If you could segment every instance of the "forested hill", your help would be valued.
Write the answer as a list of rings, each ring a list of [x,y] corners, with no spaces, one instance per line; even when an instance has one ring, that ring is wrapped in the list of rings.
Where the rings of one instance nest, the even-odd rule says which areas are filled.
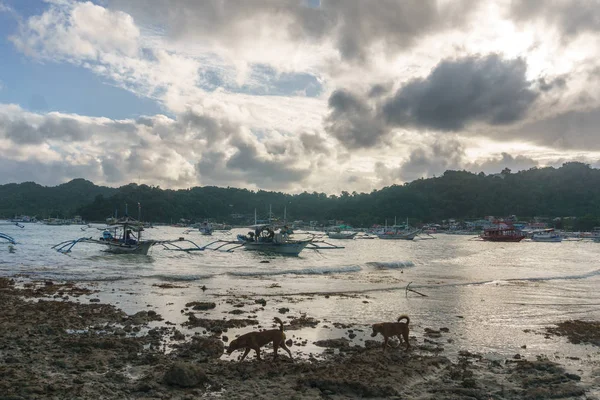
[[[199,187],[182,190],[164,190],[157,187],[131,184],[115,189],[96,186],[84,180],[77,180],[55,187],[43,187],[32,183],[0,185],[0,215],[7,217],[17,214],[37,215],[37,217],[82,215],[87,220],[100,221],[114,214],[116,208],[121,216],[127,202],[130,215],[137,217],[137,202],[142,205],[142,220],[157,222],[176,222],[182,218],[198,221],[208,218],[220,221],[244,223],[248,220],[234,219],[233,214],[252,216],[256,207],[259,216],[265,217],[271,205],[274,214],[282,218],[286,206],[288,220],[321,221],[336,219],[357,226],[369,226],[375,223],[392,222],[395,215],[402,221],[408,217],[412,223],[437,221],[449,218],[466,219],[492,215],[516,215],[522,218],[541,216],[549,217],[568,216],[586,217],[590,224],[596,224],[596,217],[600,215],[600,170],[591,168],[586,164],[571,162],[559,168],[538,168],[512,173],[507,169],[496,175],[475,174],[464,171],[448,171],[439,177],[418,180],[402,185],[395,185],[368,193],[343,193],[338,196],[321,193],[304,193],[293,195],[276,192],[254,191],[233,188]]]
[[[75,179],[70,182],[53,187],[47,187],[31,182],[27,182],[19,184],[10,184],[0,185],[0,217],[12,217],[16,215],[28,215],[40,218],[59,217],[71,217],[78,214],[80,208],[93,202],[96,196],[113,196],[120,189],[98,186],[84,179]]]

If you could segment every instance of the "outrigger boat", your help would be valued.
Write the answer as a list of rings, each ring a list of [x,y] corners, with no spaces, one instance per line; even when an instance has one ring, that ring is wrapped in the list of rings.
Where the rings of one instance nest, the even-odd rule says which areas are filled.
[[[344,225],[340,225],[331,229],[326,232],[327,236],[331,239],[354,239],[358,232],[351,231],[347,230],[348,227]]]
[[[11,245],[16,245],[16,243],[15,239],[8,235],[1,233],[0,234],[0,239],[7,242]]]
[[[200,233],[203,235],[209,236],[213,234],[214,229],[212,225],[206,221],[205,221],[199,228]]]
[[[380,239],[391,240],[412,240],[420,234],[424,229],[411,229],[408,224],[408,217],[405,225],[397,225],[395,217],[394,225],[389,228],[385,227],[384,230],[376,234]],[[386,223],[387,226],[387,220]]]
[[[147,255],[151,247],[158,245],[162,245],[166,250],[181,251],[200,251],[205,250],[205,247],[201,247],[189,240],[182,238],[175,240],[159,241],[161,240],[142,240],[141,235],[144,229],[142,224],[131,217],[126,217],[117,221],[111,221],[111,225],[104,230],[102,236],[97,239],[90,237],[85,237],[73,240],[67,240],[51,247],[61,253],[70,253],[72,248],[79,243],[89,243],[101,245],[106,247],[105,251],[113,254],[128,254]],[[180,245],[181,241],[191,244],[191,247],[185,248]]]
[[[305,249],[313,250],[342,249],[342,246],[337,246],[327,242],[314,240],[314,236],[304,239],[291,239],[289,234],[283,229],[276,233],[270,224],[254,225],[249,228],[253,229],[246,235],[239,234],[236,241],[217,240],[203,247],[208,250],[232,251],[239,248],[243,248],[247,250],[276,254],[296,256]]]

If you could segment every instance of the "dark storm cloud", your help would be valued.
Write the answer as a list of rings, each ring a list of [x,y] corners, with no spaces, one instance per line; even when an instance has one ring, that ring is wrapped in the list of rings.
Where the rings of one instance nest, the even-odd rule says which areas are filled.
[[[289,37],[300,42],[311,41],[333,41],[344,60],[365,61],[371,45],[375,43],[382,44],[389,50],[400,50],[413,44],[416,39],[429,33],[457,26],[463,23],[478,3],[471,0],[462,0],[440,4],[437,0],[378,0],[376,7],[370,1],[356,0],[323,0],[313,5],[304,0],[260,0],[250,1],[228,0],[181,0],[174,2],[166,0],[108,0],[109,7],[117,8],[129,13],[139,22],[149,24],[165,24],[170,35],[175,38],[193,37],[226,44],[246,40],[253,33],[258,34],[262,26],[271,27],[275,25],[286,31]]]
[[[212,183],[221,185],[228,184],[254,184],[262,188],[286,188],[298,183],[310,175],[310,169],[299,169],[288,166],[288,162],[284,160],[279,161],[266,159],[260,157],[257,150],[251,143],[237,143],[237,151],[229,157],[224,152],[216,151],[208,151],[202,154],[202,159],[196,164],[196,170],[200,176],[200,180],[204,183]]]
[[[541,3],[530,0],[513,0],[511,4],[510,15],[514,20],[526,23],[532,20],[540,19],[550,24],[557,26],[566,37],[574,37],[584,32],[598,32],[600,29],[600,3],[596,0],[578,0],[548,1]]]
[[[85,140],[92,135],[92,131],[85,125],[74,119],[48,116],[43,119],[40,124],[33,124],[29,121],[25,119],[19,119],[15,120],[4,118],[0,114],[0,134],[18,144],[40,144],[47,140],[57,139],[77,142]]]
[[[322,137],[316,132],[315,134],[301,133],[299,137],[302,145],[304,149],[307,153],[314,154],[322,154],[329,155],[331,152],[329,148],[324,144],[324,138]]]
[[[245,180],[263,187],[274,187],[289,186],[302,180],[310,174],[310,169],[299,169],[288,166],[289,160],[276,160],[266,159],[260,156],[254,144],[242,141],[235,144],[238,150],[227,161],[225,165],[228,169],[236,171],[242,174]]]
[[[596,107],[583,110],[573,110],[564,112],[526,124],[519,128],[504,133],[507,137],[516,139],[521,138],[526,138],[538,144],[550,147],[565,149],[584,150],[600,150],[600,137],[599,133],[600,119],[600,107]]]
[[[0,184],[15,182],[20,182],[33,181],[40,184],[54,186],[75,178],[82,177],[91,180],[99,180],[102,176],[100,166],[95,162],[79,165],[72,165],[65,162],[56,161],[47,163],[36,160],[15,160],[4,157],[0,157]]]
[[[398,171],[398,176],[404,181],[411,181],[423,177],[439,176],[449,169],[460,169],[463,163],[463,159],[465,155],[464,149],[461,143],[455,140],[448,140],[442,141],[438,140],[428,148],[419,148],[412,151],[407,161],[401,165]]]
[[[325,130],[336,138],[348,148],[372,147],[378,144],[387,131],[382,119],[377,117],[375,110],[366,100],[359,95],[342,89],[334,91],[328,101],[329,113],[325,120]]]
[[[526,78],[526,64],[522,59],[504,60],[495,54],[484,57],[473,56],[454,60],[446,60],[439,63],[425,79],[415,79],[402,86],[393,97],[387,100],[382,108],[382,116],[391,126],[426,128],[444,131],[459,131],[472,122],[482,122],[492,125],[510,124],[521,119],[539,94],[531,88],[531,83]]]
[[[501,152],[500,157],[492,157],[478,163],[468,164],[465,168],[475,173],[479,172],[483,172],[487,174],[493,174],[500,173],[503,169],[508,168],[515,172],[532,168],[537,166],[540,164],[531,158],[521,155],[514,156],[505,152]]]
[[[537,86],[526,79],[526,64],[522,59],[504,60],[497,55],[493,54],[484,57],[476,56],[441,61],[426,78],[410,80],[389,97],[374,98],[373,91],[380,96],[387,91],[380,87],[375,87],[365,96],[342,89],[334,91],[329,99],[329,113],[324,122],[325,130],[339,140],[348,148],[365,148],[377,146],[384,142],[393,128],[415,128],[419,130],[459,131],[476,122],[492,125],[508,125],[522,120],[542,89],[548,91],[555,87],[564,87],[564,77],[548,82],[541,80]]]

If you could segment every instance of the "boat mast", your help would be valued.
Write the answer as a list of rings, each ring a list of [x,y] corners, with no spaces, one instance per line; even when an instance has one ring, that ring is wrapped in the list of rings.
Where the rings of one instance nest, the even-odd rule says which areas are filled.
[[[286,218],[287,220],[286,216],[286,212],[287,208],[288,207],[284,206],[284,224],[286,224]]]
[[[255,207],[254,214],[254,225],[257,225],[257,211]]]

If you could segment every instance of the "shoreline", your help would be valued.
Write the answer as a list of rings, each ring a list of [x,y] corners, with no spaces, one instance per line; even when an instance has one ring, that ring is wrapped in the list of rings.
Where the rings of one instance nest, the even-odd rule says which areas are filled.
[[[235,315],[211,315],[210,311],[191,313],[187,320],[206,330],[190,336],[180,324],[162,320],[161,315],[151,310],[128,315],[117,307],[92,298],[85,304],[73,300],[86,297],[98,289],[57,282],[31,282],[16,285],[12,279],[0,278],[0,304],[4,304],[0,322],[0,399],[98,399],[135,399],[250,398],[390,398],[439,399],[506,399],[555,398],[590,399],[599,397],[600,367],[576,374],[569,370],[565,357],[550,356],[529,358],[516,354],[512,357],[491,358],[481,354],[460,351],[456,359],[445,354],[443,343],[452,341],[452,332],[428,327],[411,334],[411,351],[405,351],[402,347],[381,352],[381,336],[359,343],[351,339],[365,327],[345,325],[342,321],[316,321],[309,316],[284,319],[287,337],[293,341],[291,350],[295,357],[293,363],[283,353],[277,361],[272,361],[272,348],[266,347],[263,355],[266,361],[257,361],[253,351],[243,363],[237,361],[241,353],[223,357],[223,349],[236,333],[272,327],[265,318]],[[600,347],[599,324],[580,322],[573,324],[566,321],[546,330],[548,335],[560,335]],[[302,356],[300,351],[309,339],[300,336],[301,328],[319,323],[336,326],[338,333],[352,331],[344,336],[321,340],[322,353]]]

